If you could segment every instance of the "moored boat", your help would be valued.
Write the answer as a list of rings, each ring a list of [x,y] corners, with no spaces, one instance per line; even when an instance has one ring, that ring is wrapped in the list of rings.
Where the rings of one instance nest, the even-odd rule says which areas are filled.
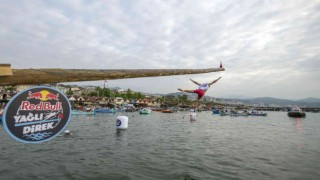
[[[164,109],[161,108],[151,108],[152,111],[160,112]]]
[[[220,110],[218,109],[212,109],[212,113],[215,114],[220,114]]]
[[[253,111],[248,112],[248,115],[251,116],[267,116],[267,113],[259,111],[251,110]]]
[[[298,107],[293,107],[288,113],[287,115],[290,117],[299,117],[297,118],[301,117],[305,117],[306,116],[305,112],[304,112]]]
[[[245,112],[234,112],[229,115],[233,116],[249,116],[249,114]]]
[[[72,110],[71,113],[73,115],[93,115],[96,113],[93,111],[84,111],[76,110]]]
[[[233,116],[246,116],[250,115],[246,112],[241,112],[234,110],[227,109],[220,111],[220,115],[223,116],[228,116],[226,115]]]
[[[175,112],[169,109],[165,109],[165,110],[160,111],[163,113],[171,113]]]
[[[114,113],[117,111],[115,109],[103,108],[98,108],[100,109],[95,109],[94,112],[97,113]]]
[[[139,113],[142,114],[150,114],[152,110],[149,108],[144,108],[140,110]]]

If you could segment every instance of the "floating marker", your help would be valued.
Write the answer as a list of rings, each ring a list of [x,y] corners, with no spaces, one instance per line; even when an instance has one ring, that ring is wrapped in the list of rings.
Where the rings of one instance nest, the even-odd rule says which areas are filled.
[[[128,117],[126,116],[118,116],[116,121],[116,125],[117,129],[127,129],[128,127]]]
[[[189,116],[190,116],[190,120],[196,120],[196,113],[190,113]]]
[[[66,130],[65,132],[64,130],[64,135],[71,135],[71,134],[70,130]]]

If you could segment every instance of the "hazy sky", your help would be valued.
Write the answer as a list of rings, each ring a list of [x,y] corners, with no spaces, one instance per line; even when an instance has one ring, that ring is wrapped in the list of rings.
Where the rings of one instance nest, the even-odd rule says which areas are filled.
[[[25,68],[84,68],[93,69],[164,68],[205,68],[218,67],[220,59],[227,71],[206,74],[107,81],[107,86],[112,87],[117,86],[143,92],[158,93],[167,93],[176,92],[178,88],[193,89],[197,86],[190,82],[189,78],[202,82],[211,81],[221,76],[221,80],[208,90],[207,95],[218,97],[244,96],[249,97],[270,97],[294,99],[309,97],[320,97],[320,0],[238,0],[211,0],[203,1],[199,0],[173,1],[160,0],[84,1],[33,0],[29,1],[1,0],[0,7],[0,63],[10,63],[14,69]],[[103,85],[103,81],[88,83]]]

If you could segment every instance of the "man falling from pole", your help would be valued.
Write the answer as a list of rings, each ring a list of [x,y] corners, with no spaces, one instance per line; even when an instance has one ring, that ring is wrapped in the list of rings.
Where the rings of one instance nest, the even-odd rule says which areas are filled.
[[[221,79],[221,77],[219,77],[219,78],[209,83],[205,83],[201,84],[191,79],[190,80],[194,83],[198,85],[198,89],[194,90],[184,90],[179,88],[178,90],[183,92],[192,93],[196,93],[198,95],[195,105],[196,110],[198,107],[198,103],[200,99],[204,96],[206,92],[212,84],[216,83],[217,81]]]

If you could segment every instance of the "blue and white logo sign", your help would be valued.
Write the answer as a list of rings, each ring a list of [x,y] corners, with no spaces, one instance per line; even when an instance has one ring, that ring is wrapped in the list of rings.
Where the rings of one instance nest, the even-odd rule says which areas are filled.
[[[118,128],[121,124],[121,120],[117,119],[116,121],[116,125]]]
[[[70,103],[68,99],[64,94],[57,90],[53,88],[41,86],[39,87],[31,88],[19,93],[11,99],[5,109],[3,117],[3,124],[5,129],[11,137],[21,142],[30,143],[39,143],[47,141],[51,139],[60,133],[66,126],[69,121],[71,112],[71,107]]]

